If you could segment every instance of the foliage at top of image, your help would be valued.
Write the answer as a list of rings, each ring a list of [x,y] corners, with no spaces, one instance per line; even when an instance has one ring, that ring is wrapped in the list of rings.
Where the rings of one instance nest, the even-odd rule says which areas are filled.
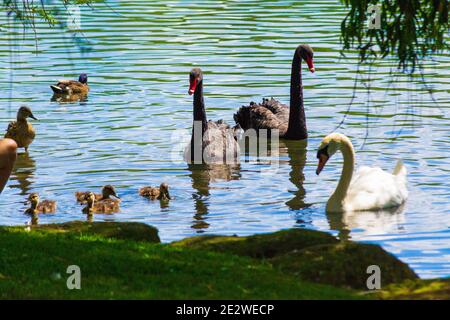
[[[47,22],[50,26],[54,26],[59,23],[57,16],[53,10],[49,10],[46,6],[46,0],[32,1],[34,0],[2,0],[2,9],[6,12],[8,16],[11,16],[20,21],[26,26],[28,26],[34,29],[36,18],[40,18]],[[54,4],[60,4],[66,7],[72,5],[90,5],[97,2],[103,2],[103,0],[56,0]]]
[[[440,52],[449,48],[446,38],[448,34],[448,22],[449,0],[430,0],[426,1],[416,0],[340,0],[344,5],[351,9],[341,24],[341,41],[343,45],[343,51],[347,49],[357,49],[359,54],[360,62],[372,61],[380,57],[383,58],[389,55],[396,57],[399,69],[413,74],[422,59],[432,54]],[[371,14],[367,9],[373,5],[380,5],[380,29],[368,29],[367,20]]]

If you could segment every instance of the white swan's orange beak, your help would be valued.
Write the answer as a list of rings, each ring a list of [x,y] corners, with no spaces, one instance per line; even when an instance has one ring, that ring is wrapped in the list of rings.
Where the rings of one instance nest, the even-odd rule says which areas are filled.
[[[190,79],[190,84],[188,92],[190,96],[191,95],[194,94],[195,91],[197,86],[197,79],[192,79],[191,81]]]
[[[314,73],[315,71],[313,60],[312,58],[308,58],[307,60],[306,58],[306,62],[311,73]]]
[[[324,154],[320,154],[319,156],[319,160],[318,165],[316,171],[316,173],[318,176],[323,169],[329,158]]]

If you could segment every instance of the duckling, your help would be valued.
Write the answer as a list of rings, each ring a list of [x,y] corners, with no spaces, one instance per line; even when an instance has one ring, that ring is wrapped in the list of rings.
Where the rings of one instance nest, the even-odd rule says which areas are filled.
[[[120,200],[116,199],[103,199],[105,200],[100,200],[95,202],[93,206],[93,211],[96,213],[110,214],[119,212],[120,210]]]
[[[139,194],[144,197],[146,197],[153,200],[155,199],[162,200],[170,200],[171,198],[169,194],[168,185],[165,183],[160,183],[162,184],[158,187],[144,187],[139,190]]]
[[[17,121],[10,122],[6,131],[5,138],[9,138],[14,140],[17,144],[19,148],[24,148],[27,153],[29,145],[33,142],[35,136],[35,131],[33,127],[27,120],[28,117],[33,119],[38,120],[33,114],[30,108],[26,106],[19,107],[17,114]]]
[[[92,217],[94,212],[94,208],[95,200],[96,199],[95,194],[91,192],[87,192],[86,195],[85,199],[87,204],[82,210],[83,213],[88,215],[88,217],[90,216]]]
[[[57,84],[56,85],[52,85],[50,86],[54,93],[55,94],[62,94],[73,95],[71,94],[86,95],[89,91],[89,87],[87,83],[88,79],[87,74],[83,73],[84,74],[80,74],[78,81],[74,80],[59,80]]]
[[[87,192],[85,195],[85,201],[87,204],[85,208],[83,208],[83,212],[89,216],[91,216],[95,213],[112,214],[120,211],[120,200],[116,199],[107,198],[102,200],[97,200],[97,195],[91,192]]]
[[[50,200],[46,200],[40,201],[40,197],[39,197],[38,193],[33,193],[29,195],[28,200],[32,206],[25,211],[26,214],[35,215],[42,213],[46,214],[47,213],[54,213],[56,210],[56,201]]]
[[[94,193],[95,199],[97,201],[103,200],[110,199],[110,196],[114,196],[115,198],[120,199],[115,190],[114,186],[110,185],[106,185],[102,188],[102,192],[103,193],[99,194]],[[75,195],[77,202],[84,203],[86,203],[86,197],[89,192],[76,192]]]

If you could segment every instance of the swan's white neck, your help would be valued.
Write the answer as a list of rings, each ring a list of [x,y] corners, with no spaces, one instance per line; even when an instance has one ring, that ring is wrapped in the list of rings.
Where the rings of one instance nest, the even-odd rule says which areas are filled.
[[[340,151],[342,152],[344,160],[343,168],[339,182],[334,192],[328,201],[327,206],[327,211],[332,212],[343,212],[344,201],[346,197],[347,193],[353,174],[355,162],[355,155],[353,147],[349,139],[341,139],[340,144]]]

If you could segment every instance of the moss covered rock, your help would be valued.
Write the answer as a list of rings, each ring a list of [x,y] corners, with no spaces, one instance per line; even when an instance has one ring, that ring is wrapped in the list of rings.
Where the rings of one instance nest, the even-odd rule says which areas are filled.
[[[378,245],[347,242],[343,242],[336,244],[330,244],[314,246],[275,257],[271,261],[273,265],[288,273],[297,275],[299,278],[319,283],[324,283],[342,287],[348,287],[358,289],[367,289],[366,283],[367,279],[370,275],[367,271],[368,266],[373,265],[379,266],[381,271],[381,286],[410,279],[417,279],[417,275],[409,268],[409,266],[384,250]]]
[[[68,234],[72,233],[78,235],[82,234],[89,235],[97,235],[106,238],[122,239],[138,241],[154,242],[159,243],[160,239],[158,235],[158,230],[154,227],[142,223],[130,222],[94,222],[92,223],[80,221],[75,221],[59,224],[47,224],[35,226],[32,227],[32,232],[68,233]]]
[[[381,286],[410,279],[417,279],[417,275],[404,263],[377,245],[349,242],[341,242],[328,233],[313,230],[299,229],[290,229],[268,234],[262,234],[246,237],[228,236],[200,236],[188,238],[171,244],[176,247],[188,247],[198,249],[229,253],[258,259],[265,258],[274,266],[286,273],[295,275],[304,280],[344,287],[367,290],[366,281],[371,274],[366,273],[369,265],[378,265],[381,270]]]
[[[271,258],[277,256],[296,250],[300,250],[312,246],[324,244],[333,244],[338,243],[338,239],[327,233],[319,231],[303,229],[291,229],[289,230],[284,230],[269,234],[260,234],[246,237],[228,236],[200,236],[187,238],[183,240],[171,243],[172,246],[187,247],[223,252],[231,253],[242,256],[248,256],[254,258]]]
[[[398,284],[391,284],[374,295],[378,298],[385,299],[405,299],[410,300],[414,299],[421,300],[446,300],[450,299],[450,278],[445,279],[418,280],[408,280]]]

